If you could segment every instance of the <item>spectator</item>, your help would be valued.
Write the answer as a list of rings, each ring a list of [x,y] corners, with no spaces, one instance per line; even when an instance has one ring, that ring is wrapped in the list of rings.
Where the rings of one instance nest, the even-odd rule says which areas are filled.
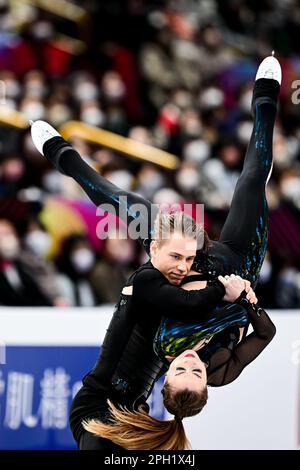
[[[95,255],[90,245],[85,236],[77,234],[73,234],[66,238],[62,244],[60,256],[56,260],[59,271],[57,278],[60,296],[67,300],[68,304],[72,306],[92,307],[99,303],[96,297],[91,284],[89,280],[89,276],[95,266]]]
[[[104,244],[102,255],[102,259],[95,265],[90,277],[91,283],[96,294],[101,303],[116,303],[120,295],[122,289],[129,276],[134,272],[136,257],[136,249],[134,241],[128,237],[127,233],[120,230],[118,234],[110,232]]]
[[[23,264],[20,258],[20,242],[14,226],[7,220],[1,218],[0,223],[0,304],[11,306],[51,306],[52,302],[42,291],[39,286],[37,281],[34,277],[34,272],[30,273],[28,267]]]
[[[22,262],[26,271],[31,271],[35,278],[38,282],[41,289],[52,302],[56,306],[63,307],[69,305],[67,299],[61,297],[57,282],[57,274],[56,269],[52,261],[48,257],[52,242],[52,239],[41,222],[35,218],[31,218],[28,222],[25,234],[23,238],[24,246],[20,253],[20,259]]]
[[[300,308],[300,271],[290,263],[287,265],[279,272],[277,285],[276,288],[276,298],[277,304],[279,308]]]

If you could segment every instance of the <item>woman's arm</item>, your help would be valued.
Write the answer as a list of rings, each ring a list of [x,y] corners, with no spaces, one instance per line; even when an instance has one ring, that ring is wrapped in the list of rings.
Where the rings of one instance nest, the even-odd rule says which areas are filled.
[[[239,302],[247,309],[248,317],[253,327],[253,332],[247,336],[232,350],[231,357],[224,360],[218,350],[210,359],[210,366],[208,371],[209,377],[208,384],[215,386],[220,386],[228,384],[237,378],[245,367],[258,357],[258,356],[272,340],[276,332],[276,328],[270,318],[265,311],[256,304],[251,304],[243,297]]]

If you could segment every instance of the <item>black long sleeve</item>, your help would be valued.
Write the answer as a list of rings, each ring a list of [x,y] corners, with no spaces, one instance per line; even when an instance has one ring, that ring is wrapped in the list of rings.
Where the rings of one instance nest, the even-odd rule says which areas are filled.
[[[225,295],[225,289],[222,283],[217,281],[212,285],[203,289],[187,291],[176,286],[170,284],[164,275],[154,268],[144,270],[138,273],[133,280],[133,300],[143,309],[151,309],[151,314],[161,317],[163,316],[189,323],[208,320],[211,316],[214,309]]]
[[[221,347],[210,359],[209,367],[207,371],[208,375],[208,384],[214,386],[220,386],[225,385],[235,380],[241,373],[245,367],[258,357],[258,356],[272,340],[276,332],[275,326],[265,311],[256,305],[252,307],[249,303],[247,309],[248,317],[253,327],[253,332],[247,336],[231,351]]]

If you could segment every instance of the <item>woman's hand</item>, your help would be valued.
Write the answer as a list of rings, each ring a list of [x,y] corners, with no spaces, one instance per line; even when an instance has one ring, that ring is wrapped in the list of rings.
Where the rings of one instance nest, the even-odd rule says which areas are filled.
[[[246,297],[249,302],[252,303],[256,304],[258,301],[258,300],[255,293],[252,288],[251,285],[250,281],[246,280],[243,280],[245,284],[245,286],[244,290],[246,291],[247,295]]]
[[[246,291],[247,295],[246,297],[249,302],[252,303],[256,304],[258,301],[256,295],[251,286],[251,284],[249,280],[245,280],[243,279],[239,276],[236,276],[243,280],[244,284],[244,290]],[[226,276],[225,277],[226,279]]]

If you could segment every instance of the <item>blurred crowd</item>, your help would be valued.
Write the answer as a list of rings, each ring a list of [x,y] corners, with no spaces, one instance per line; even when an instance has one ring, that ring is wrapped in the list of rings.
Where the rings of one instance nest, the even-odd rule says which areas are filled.
[[[89,27],[78,33],[67,20],[52,13],[23,2],[23,16],[14,12],[9,1],[0,0],[0,58],[1,108],[17,110],[31,120],[44,119],[57,128],[67,121],[75,119],[169,151],[179,157],[180,165],[176,171],[168,171],[149,163],[138,162],[74,137],[72,144],[84,159],[104,176],[123,189],[135,191],[155,203],[205,203],[205,225],[210,237],[217,240],[227,214],[252,130],[251,100],[254,77],[259,62],[274,49],[284,71],[280,105],[274,135],[274,169],[267,191],[270,214],[270,229],[268,249],[257,290],[262,305],[273,308],[300,308],[300,111],[295,80],[300,76],[300,44],[296,36],[300,21],[300,7],[296,0],[272,1],[221,0],[149,1],[137,0],[100,2],[90,0],[81,5],[88,14]],[[93,230],[97,222],[94,207],[76,183],[52,169],[34,148],[29,130],[22,131],[0,123],[0,305],[89,306],[115,302],[126,279],[146,258],[136,241],[110,238],[100,243]]]

